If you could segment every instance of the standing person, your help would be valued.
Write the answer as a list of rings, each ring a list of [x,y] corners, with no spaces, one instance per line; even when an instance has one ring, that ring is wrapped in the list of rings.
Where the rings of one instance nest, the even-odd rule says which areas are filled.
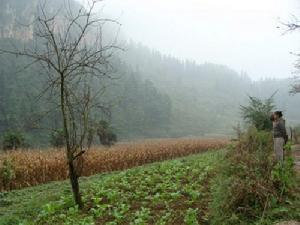
[[[285,125],[285,120],[281,117],[283,117],[283,115],[281,111],[276,111],[273,115],[274,120],[273,125],[274,146],[274,149],[277,161],[282,162],[284,158],[284,144],[286,144],[287,140],[287,133]]]

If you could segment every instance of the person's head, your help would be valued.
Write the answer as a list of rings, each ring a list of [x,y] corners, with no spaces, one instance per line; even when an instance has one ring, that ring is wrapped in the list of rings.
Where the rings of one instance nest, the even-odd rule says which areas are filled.
[[[283,115],[281,111],[276,111],[274,114],[274,118],[275,120],[279,119],[283,117]]]

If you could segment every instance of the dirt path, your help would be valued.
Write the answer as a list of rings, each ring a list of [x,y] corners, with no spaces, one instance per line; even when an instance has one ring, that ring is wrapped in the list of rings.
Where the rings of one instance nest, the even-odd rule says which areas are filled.
[[[300,145],[295,145],[294,147],[293,145],[293,149],[292,153],[295,158],[295,167],[297,172],[300,173]]]

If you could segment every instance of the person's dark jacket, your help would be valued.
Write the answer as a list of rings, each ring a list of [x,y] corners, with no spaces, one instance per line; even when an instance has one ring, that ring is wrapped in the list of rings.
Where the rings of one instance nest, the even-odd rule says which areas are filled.
[[[285,121],[282,119],[279,120],[279,121],[275,123],[273,130],[274,138],[282,138],[286,139],[287,137],[287,133],[285,125]]]

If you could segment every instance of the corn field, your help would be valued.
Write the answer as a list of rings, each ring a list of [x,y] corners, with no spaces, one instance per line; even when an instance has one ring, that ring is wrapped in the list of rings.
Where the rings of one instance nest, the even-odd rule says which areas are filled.
[[[88,151],[76,161],[77,171],[80,176],[89,176],[100,173],[122,170],[150,163],[202,152],[209,150],[222,148],[228,144],[228,140],[222,139],[164,139],[166,140],[146,141],[142,142],[118,144],[110,148],[100,147],[94,147]],[[0,190],[5,191],[27,187],[47,183],[53,181],[59,181],[68,179],[68,171],[64,149],[46,149],[44,150],[22,150],[6,152],[0,154]]]

